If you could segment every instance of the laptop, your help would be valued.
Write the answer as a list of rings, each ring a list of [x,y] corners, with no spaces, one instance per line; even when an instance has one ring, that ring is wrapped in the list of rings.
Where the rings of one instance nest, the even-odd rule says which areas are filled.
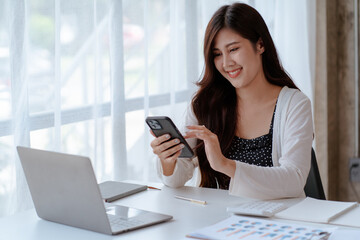
[[[171,220],[173,216],[118,205],[114,205],[106,208],[100,192],[90,159],[86,157],[41,150],[18,146],[17,149],[34,204],[38,216],[43,219],[50,221],[106,234],[113,235]]]

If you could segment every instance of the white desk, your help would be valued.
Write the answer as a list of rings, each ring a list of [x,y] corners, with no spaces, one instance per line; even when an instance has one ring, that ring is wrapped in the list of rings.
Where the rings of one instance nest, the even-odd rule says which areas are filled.
[[[54,223],[40,219],[36,214],[35,210],[30,210],[8,217],[0,218],[0,239],[23,240],[58,240],[85,239],[89,240],[122,239],[132,240],[147,239],[186,239],[185,235],[195,230],[218,222],[230,216],[225,207],[235,205],[244,199],[228,195],[228,191],[202,188],[185,187],[174,189],[163,187],[163,190],[150,190],[144,191],[114,202],[116,204],[122,205],[168,214],[173,216],[173,220],[145,228],[114,236],[107,235]],[[179,195],[207,201],[207,205],[198,204],[174,198],[174,195]],[[325,226],[329,227],[329,225],[307,223],[283,220],[276,220],[274,221],[289,222],[311,226]],[[289,205],[300,200],[301,199],[291,199]]]

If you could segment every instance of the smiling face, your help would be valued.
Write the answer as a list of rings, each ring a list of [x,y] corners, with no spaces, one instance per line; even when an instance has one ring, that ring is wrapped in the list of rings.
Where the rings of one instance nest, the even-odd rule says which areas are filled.
[[[236,89],[245,87],[258,80],[264,80],[265,78],[263,72],[261,55],[264,51],[264,48],[260,39],[255,45],[234,31],[228,28],[222,28],[217,34],[214,40],[214,46],[213,51],[215,67]]]

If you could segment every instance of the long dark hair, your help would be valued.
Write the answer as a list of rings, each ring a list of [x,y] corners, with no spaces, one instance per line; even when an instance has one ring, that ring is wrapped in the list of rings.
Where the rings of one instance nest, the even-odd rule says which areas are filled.
[[[253,8],[248,5],[240,3],[235,3],[231,5],[226,5],[217,10],[211,19],[207,26],[204,41],[204,49],[205,67],[202,79],[197,83],[199,89],[192,100],[192,107],[200,125],[204,125],[210,130],[217,135],[219,140],[221,149],[223,153],[227,152],[234,137],[237,125],[237,97],[235,89],[218,71],[215,66],[213,52],[214,40],[218,32],[224,28],[228,28],[236,32],[251,42],[255,46],[259,39],[261,39],[265,50],[262,54],[262,65],[265,77],[270,83],[280,86],[287,86],[291,88],[297,88],[293,81],[283,68],[279,60],[277,52],[266,24],[260,14]],[[198,139],[197,149],[197,153],[201,175],[201,181],[200,186],[214,188],[228,189],[230,178],[226,175],[216,171],[211,168],[206,156],[203,142]]]

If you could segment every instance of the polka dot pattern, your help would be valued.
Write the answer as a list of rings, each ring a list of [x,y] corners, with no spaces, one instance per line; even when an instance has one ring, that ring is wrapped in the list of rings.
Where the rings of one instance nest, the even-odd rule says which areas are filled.
[[[273,127],[273,123],[276,107],[275,108],[270,126],[270,129],[268,134],[252,139],[245,139],[235,136],[232,141],[230,149],[227,154],[225,154],[226,157],[235,160],[254,165],[266,167],[273,167],[272,154],[272,145]]]

